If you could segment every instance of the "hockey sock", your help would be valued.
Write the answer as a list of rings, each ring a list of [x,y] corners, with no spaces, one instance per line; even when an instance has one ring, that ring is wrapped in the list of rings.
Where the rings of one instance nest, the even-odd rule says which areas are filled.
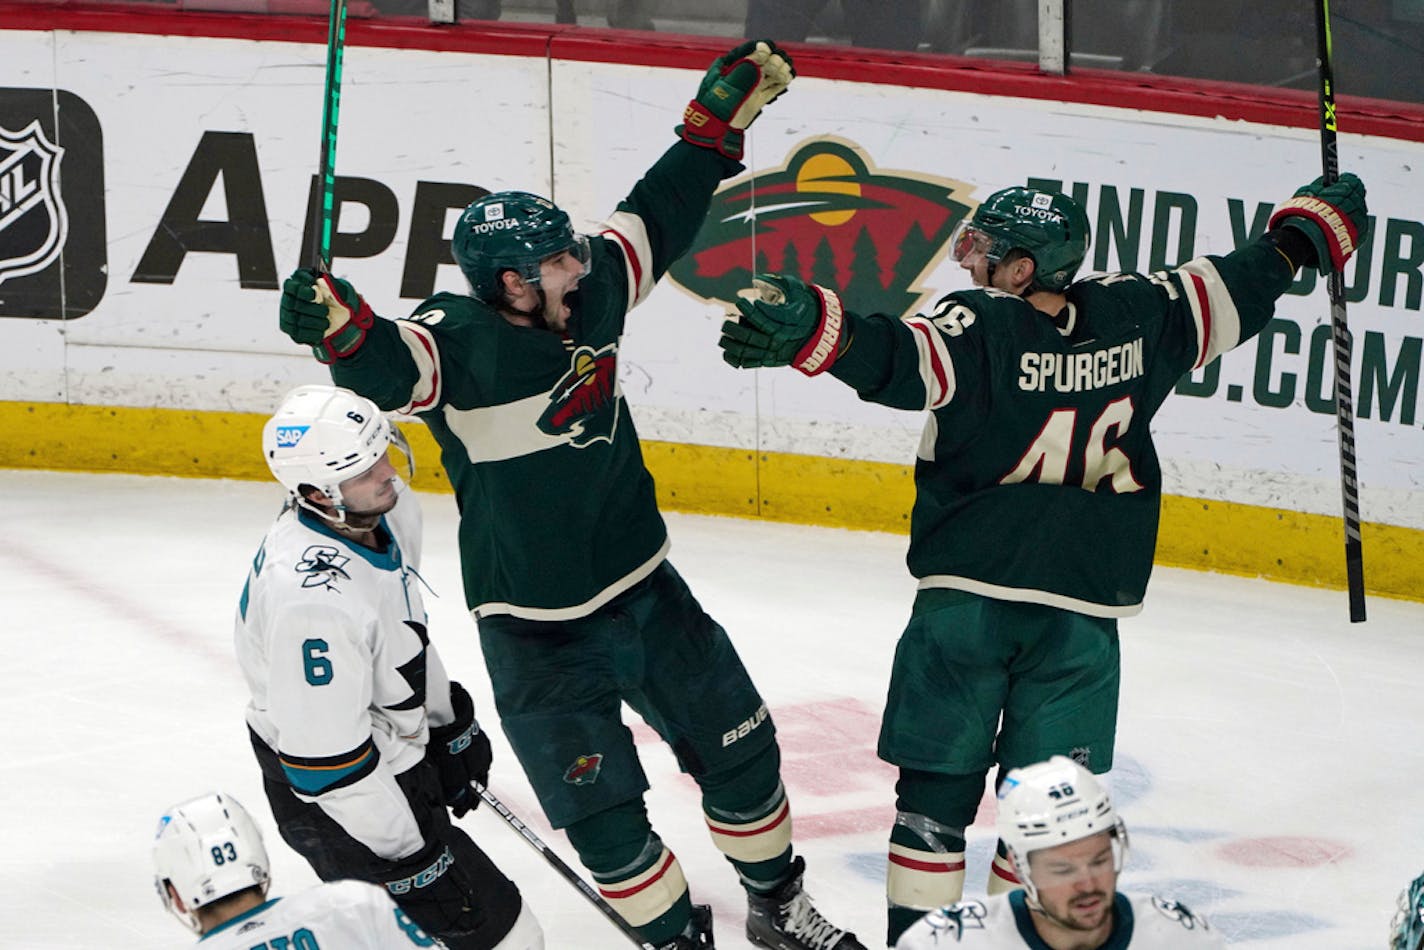
[[[897,818],[890,835],[887,869],[887,945],[894,945],[902,933],[929,910],[961,900],[965,870],[965,829],[972,821],[983,793],[984,775],[957,776],[903,769],[897,785]]]
[[[600,895],[631,925],[636,928],[644,941],[657,945],[670,941],[685,930],[691,918],[692,907],[687,883],[678,861],[649,826],[643,801],[636,799],[577,821],[568,827],[567,832],[584,865],[592,875]]]
[[[792,860],[791,835],[792,824],[788,801],[779,778],[779,751],[773,744],[733,770],[701,778],[704,817],[714,843],[736,869],[743,884],[750,892],[765,893],[775,889],[788,877]]]

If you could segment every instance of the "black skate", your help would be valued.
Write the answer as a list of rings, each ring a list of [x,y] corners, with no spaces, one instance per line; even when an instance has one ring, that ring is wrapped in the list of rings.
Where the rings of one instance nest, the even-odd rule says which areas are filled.
[[[714,950],[712,913],[709,905],[693,905],[688,931],[661,945],[656,950]]]
[[[773,892],[765,895],[748,894],[747,938],[754,945],[772,950],[867,950],[853,934],[837,928],[822,916],[803,889],[804,859],[797,857],[791,867],[791,877]]]

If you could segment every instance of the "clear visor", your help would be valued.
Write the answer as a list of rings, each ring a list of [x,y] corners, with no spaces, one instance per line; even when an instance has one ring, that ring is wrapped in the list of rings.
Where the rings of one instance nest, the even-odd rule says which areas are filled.
[[[998,259],[1001,255],[993,253],[995,241],[989,234],[975,227],[969,219],[964,219],[956,229],[951,238],[950,247],[952,260],[958,264],[974,253],[980,253],[991,259]]]
[[[415,467],[413,454],[400,428],[391,424],[390,442],[386,450],[386,456],[398,476],[404,483],[409,484],[414,477]]]
[[[535,274],[526,276],[527,281],[537,283],[542,275],[540,272],[543,264],[558,259],[565,254],[578,263],[581,268],[578,279],[586,278],[591,270],[591,251],[588,235],[576,233],[573,236],[573,243],[565,249],[541,259]]]

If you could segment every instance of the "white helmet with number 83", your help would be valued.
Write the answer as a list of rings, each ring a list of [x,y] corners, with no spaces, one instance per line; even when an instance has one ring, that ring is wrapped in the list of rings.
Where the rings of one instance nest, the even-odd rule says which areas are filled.
[[[327,496],[339,512],[343,506],[340,483],[369,471],[393,446],[404,455],[403,476],[407,482],[413,473],[413,457],[400,430],[392,425],[373,402],[349,390],[329,385],[304,385],[289,392],[263,429],[263,454],[273,475],[302,503],[301,486],[311,486]]]
[[[258,828],[243,807],[233,797],[220,793],[211,793],[171,807],[160,819],[153,849],[156,887],[165,907],[194,931],[199,931],[196,910],[244,889],[258,886],[265,897],[269,882],[269,859]],[[171,884],[182,904],[176,903],[167,885]]]

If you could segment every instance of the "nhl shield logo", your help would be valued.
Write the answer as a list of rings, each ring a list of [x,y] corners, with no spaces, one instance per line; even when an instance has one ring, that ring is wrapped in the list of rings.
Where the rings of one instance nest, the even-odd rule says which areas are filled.
[[[51,265],[59,256],[68,234],[67,214],[60,196],[59,178],[64,149],[48,141],[37,119],[17,132],[0,126],[0,284],[7,279],[36,273]]]
[[[924,283],[942,256],[953,230],[973,207],[961,198],[972,189],[967,184],[919,173],[878,169],[858,145],[834,137],[819,137],[795,146],[781,169],[761,171],[727,182],[714,196],[709,214],[690,252],[672,265],[668,275],[694,296],[731,303],[750,284],[753,272],[785,273],[836,289],[848,309],[861,313],[907,314],[925,305],[934,291]]]

